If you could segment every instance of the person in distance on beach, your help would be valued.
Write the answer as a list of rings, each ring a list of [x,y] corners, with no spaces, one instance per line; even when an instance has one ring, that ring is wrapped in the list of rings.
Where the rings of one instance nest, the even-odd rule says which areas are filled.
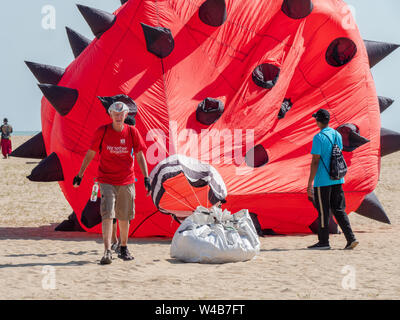
[[[1,148],[4,160],[8,158],[12,151],[11,134],[13,131],[12,125],[8,124],[8,119],[4,117],[3,124],[0,128],[1,132]]]

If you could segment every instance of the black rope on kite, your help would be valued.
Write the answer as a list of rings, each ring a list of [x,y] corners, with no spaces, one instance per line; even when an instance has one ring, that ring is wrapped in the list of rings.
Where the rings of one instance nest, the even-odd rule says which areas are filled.
[[[154,215],[158,212],[160,211],[158,210],[157,210],[148,216],[140,223],[139,224],[133,231],[129,236],[133,236],[133,235],[144,222],[148,219]]]
[[[175,214],[171,214],[172,218],[180,225],[181,225],[181,222],[180,221]]]

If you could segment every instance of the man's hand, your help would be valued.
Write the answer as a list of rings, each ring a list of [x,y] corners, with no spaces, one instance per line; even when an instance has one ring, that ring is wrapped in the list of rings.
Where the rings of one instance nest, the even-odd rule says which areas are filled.
[[[74,177],[73,181],[73,185],[76,189],[77,188],[79,187],[82,180],[82,178],[78,175]]]
[[[307,195],[309,200],[312,201],[313,201],[314,197],[313,193],[313,189],[312,185],[308,185],[307,190]]]
[[[86,154],[84,159],[83,160],[80,171],[78,173],[74,178],[73,180],[73,184],[74,188],[78,188],[79,187],[83,177],[86,169],[89,165],[92,160],[96,154],[96,151],[89,149]]]
[[[147,190],[147,196],[150,195],[151,190],[151,186],[150,179],[149,177],[145,177],[144,180],[145,189]]]

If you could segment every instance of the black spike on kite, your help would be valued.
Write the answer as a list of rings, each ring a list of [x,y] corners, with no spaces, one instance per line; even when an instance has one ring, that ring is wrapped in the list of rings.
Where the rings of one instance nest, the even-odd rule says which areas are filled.
[[[227,11],[226,4],[225,0],[207,0],[199,7],[199,17],[202,22],[210,26],[217,27],[221,26],[225,22],[227,18]]]
[[[175,45],[173,37],[170,29],[162,27],[154,27],[141,23],[142,28],[143,30],[147,48],[147,50],[155,55],[160,58],[164,58],[168,56],[173,50]]]
[[[381,155],[382,157],[398,151],[400,150],[400,133],[399,133],[385,128],[381,128]]]
[[[257,214],[250,212],[249,214],[252,220],[254,226],[257,232],[258,236],[263,237],[264,237],[264,233],[263,232],[259,221],[258,218]]]
[[[97,225],[102,221],[100,213],[100,204],[101,200],[99,197],[96,202],[92,202],[91,200],[88,201],[83,211],[82,210],[81,221],[83,225],[90,229],[91,228]]]
[[[12,152],[11,155],[13,157],[27,158],[38,159],[43,159],[47,156],[44,142],[42,132],[40,132],[29,140],[27,141]]]
[[[129,110],[128,116],[127,117],[124,122],[129,125],[135,126],[136,122],[135,118],[138,110],[136,104],[134,100],[128,96],[123,94],[122,94],[110,97],[102,97],[98,96],[97,98],[100,100],[104,107],[107,113],[108,113],[109,107],[115,102],[120,101],[124,103],[128,106]]]
[[[368,40],[364,40],[364,41],[367,51],[369,59],[370,67],[371,68],[373,67],[390,54],[400,46],[400,45],[389,43],[373,41]]]
[[[38,84],[39,87],[46,98],[58,112],[60,115],[65,116],[71,111],[75,104],[78,98],[78,90],[49,84]]]
[[[119,101],[124,103],[128,106],[129,110],[129,114],[131,114],[136,117],[137,111],[138,111],[137,106],[134,100],[128,96],[123,94],[113,96],[109,97],[104,97],[98,96],[97,98],[101,101],[108,114],[108,110],[110,106],[114,103]]]
[[[77,232],[81,232],[85,231],[80,225],[76,215],[75,212],[71,212],[73,213],[69,215],[67,220],[65,220],[57,226],[54,230],[57,231],[62,231],[66,232],[70,231]]]
[[[329,232],[331,234],[338,234],[340,233],[337,224],[333,218],[333,215],[331,211],[330,214],[329,222],[328,226]],[[320,221],[319,216],[310,226],[309,224],[309,228],[314,234],[318,234],[319,224],[320,226]],[[318,210],[317,207],[316,203],[314,199],[313,199],[311,200],[310,200],[316,210]]]
[[[348,152],[352,152],[361,146],[371,141],[369,141],[369,140],[360,135],[360,133],[358,127],[351,123],[345,123],[337,128],[337,131],[342,135],[343,141],[343,151]]]
[[[79,10],[91,29],[94,35],[98,38],[100,38],[102,34],[112,27],[116,19],[116,16],[110,13],[97,9],[77,4]]]
[[[121,5],[123,5],[127,2],[129,1],[127,0],[121,0]]]
[[[379,96],[378,97],[380,109],[381,114],[383,112],[388,108],[394,103],[394,100],[390,98]]]
[[[384,223],[390,224],[390,221],[385,212],[380,202],[374,192],[372,192],[366,196],[364,200],[361,204],[359,208],[355,211],[358,214],[371,219]]]
[[[75,58],[77,58],[86,48],[91,42],[91,40],[82,35],[75,31],[67,27],[66,26],[66,30],[70,45],[73,52]]]
[[[40,83],[45,83],[57,85],[60,81],[65,71],[65,69],[53,66],[26,61],[25,62],[25,63],[39,82]]]
[[[27,177],[30,181],[39,182],[44,182],[63,181],[64,179],[62,168],[60,161],[56,153],[54,152],[44,159],[32,170],[31,174]]]
[[[333,217],[332,213],[330,216],[328,229],[330,234],[338,234],[340,233],[337,224],[333,218]],[[320,221],[318,217],[309,227],[309,228],[314,234],[318,234],[318,228],[319,230]]]
[[[343,148],[344,151],[351,152],[363,145],[371,141],[362,136],[358,133],[350,130],[348,138],[349,140],[350,146],[345,146],[347,147]]]

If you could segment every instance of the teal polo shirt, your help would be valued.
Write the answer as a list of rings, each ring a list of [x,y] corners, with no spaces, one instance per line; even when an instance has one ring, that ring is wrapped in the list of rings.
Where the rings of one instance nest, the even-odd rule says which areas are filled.
[[[332,143],[337,144],[342,151],[343,148],[342,137],[339,132],[338,132],[332,128],[328,127],[321,130],[318,134],[314,136],[313,141],[311,154],[321,156],[319,163],[318,169],[314,181],[314,187],[319,187],[342,184],[344,183],[344,178],[337,180],[332,180],[329,175],[328,170],[330,170],[330,161],[333,147]],[[331,141],[328,140],[327,135]]]

